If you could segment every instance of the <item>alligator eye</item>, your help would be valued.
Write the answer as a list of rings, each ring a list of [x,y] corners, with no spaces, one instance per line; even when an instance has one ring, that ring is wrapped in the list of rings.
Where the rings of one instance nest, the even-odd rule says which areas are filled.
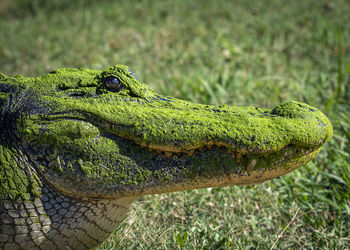
[[[106,88],[111,91],[115,92],[120,91],[123,86],[119,80],[115,77],[108,77],[104,79],[103,82]]]

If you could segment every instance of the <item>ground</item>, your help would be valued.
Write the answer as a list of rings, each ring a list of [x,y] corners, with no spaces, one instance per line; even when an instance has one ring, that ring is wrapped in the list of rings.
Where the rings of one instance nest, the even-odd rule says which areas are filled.
[[[127,219],[110,239],[98,249],[131,248],[171,249],[176,248],[257,248],[261,249],[306,248],[344,249],[350,244],[350,118],[349,103],[350,95],[350,2],[345,0],[325,1],[224,1],[118,1],[77,0],[71,1],[53,0],[15,1],[5,0],[0,2],[0,72],[9,75],[20,74],[36,76],[61,67],[83,67],[102,69],[117,63],[129,65],[143,81],[149,84],[158,92],[191,101],[212,104],[254,105],[272,108],[283,101],[292,100],[305,102],[324,111],[332,121],[335,131],[333,140],[327,144],[316,159],[300,170],[259,186],[237,187],[198,190],[164,195],[147,196],[134,203]]]

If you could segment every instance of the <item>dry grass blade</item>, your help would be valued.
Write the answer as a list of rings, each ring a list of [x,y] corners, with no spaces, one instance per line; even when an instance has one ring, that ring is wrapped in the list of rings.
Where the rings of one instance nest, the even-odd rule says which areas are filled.
[[[287,228],[294,222],[297,217],[298,211],[299,213],[300,208],[298,208],[292,219],[285,227],[282,231],[277,237],[277,238],[271,247],[270,250],[272,250],[275,246],[279,240],[283,235]]]

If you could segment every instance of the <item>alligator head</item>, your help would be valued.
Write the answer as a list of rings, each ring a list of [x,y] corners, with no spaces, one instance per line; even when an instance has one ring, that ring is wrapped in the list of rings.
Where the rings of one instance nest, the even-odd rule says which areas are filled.
[[[332,125],[324,114],[317,109],[306,104],[293,101],[286,102],[271,109],[254,107],[216,106],[197,104],[158,94],[145,84],[140,81],[127,66],[117,65],[102,71],[83,69],[60,69],[42,77],[32,78],[17,76],[12,78],[1,75],[0,80],[1,128],[2,145],[11,145],[16,153],[19,147],[25,162],[30,162],[31,171],[37,173],[36,181],[32,177],[27,180],[32,184],[20,193],[3,185],[1,193],[9,199],[19,195],[25,197],[41,196],[43,182],[47,183],[51,188],[69,197],[80,199],[111,200],[129,197],[133,199],[142,195],[210,187],[259,183],[287,173],[307,163],[319,152],[323,144],[331,139],[333,131]]]

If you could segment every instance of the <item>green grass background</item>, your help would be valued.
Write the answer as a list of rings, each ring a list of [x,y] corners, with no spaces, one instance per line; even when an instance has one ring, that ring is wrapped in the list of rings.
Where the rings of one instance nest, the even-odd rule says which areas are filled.
[[[132,248],[147,249],[272,249],[306,248],[311,249],[345,249],[350,247],[350,47],[350,1],[343,0],[280,1],[276,0],[256,1],[249,0],[231,1],[186,1],[166,0],[162,1],[52,0],[1,0],[0,5],[0,72],[10,75],[19,74],[36,76],[61,67],[85,67],[101,69],[117,63],[129,65],[141,79],[160,93],[196,102],[213,104],[252,105],[271,107],[290,99],[304,102],[322,109],[332,121],[335,131],[332,141],[327,144],[315,160],[299,170],[258,186],[215,188],[144,197],[133,203],[128,217],[120,227],[99,249]]]

